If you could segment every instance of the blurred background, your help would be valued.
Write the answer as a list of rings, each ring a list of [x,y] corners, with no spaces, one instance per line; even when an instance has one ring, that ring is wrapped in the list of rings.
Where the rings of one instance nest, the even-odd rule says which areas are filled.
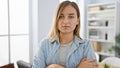
[[[7,65],[5,64],[15,63],[20,60],[22,60],[28,63],[31,63],[32,65],[34,55],[37,50],[37,47],[39,42],[42,38],[47,36],[52,25],[53,18],[54,16],[55,10],[60,2],[64,1],[66,0],[0,0],[0,66]],[[117,48],[119,48],[120,42],[119,44],[120,37],[118,36],[120,32],[119,30],[120,28],[120,10],[119,5],[120,7],[120,1],[118,0],[70,0],[68,1],[73,1],[77,3],[80,9],[81,17],[80,16],[81,25],[80,30],[81,28],[81,32],[80,34],[83,39],[89,39],[95,51],[95,53],[98,59],[98,62],[102,62],[105,58],[111,57],[115,57],[119,58],[120,56],[120,49],[117,49],[116,50],[116,46],[118,46]],[[119,41],[117,43],[116,39],[117,40]]]

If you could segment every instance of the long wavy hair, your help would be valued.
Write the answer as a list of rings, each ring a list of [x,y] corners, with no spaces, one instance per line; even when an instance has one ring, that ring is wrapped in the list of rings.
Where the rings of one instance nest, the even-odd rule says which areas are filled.
[[[49,34],[49,37],[51,40],[55,38],[59,33],[58,26],[57,25],[58,23],[59,17],[61,13],[66,6],[70,5],[75,8],[75,9],[77,12],[77,18],[81,19],[80,18],[80,13],[79,8],[75,2],[67,1],[62,1],[64,2],[60,3],[57,9],[54,17],[53,24],[52,28]],[[74,31],[74,35],[75,35],[81,39],[80,34],[80,19],[78,25],[76,25],[76,27]]]

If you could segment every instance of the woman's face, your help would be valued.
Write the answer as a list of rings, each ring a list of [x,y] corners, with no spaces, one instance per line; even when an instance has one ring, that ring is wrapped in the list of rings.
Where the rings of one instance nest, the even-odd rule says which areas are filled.
[[[71,6],[71,5],[67,5],[69,6],[66,6],[60,14],[58,22],[58,29],[60,32],[61,33],[73,33],[75,28],[76,28],[76,26],[79,22],[79,18],[77,16],[77,12],[74,7]]]

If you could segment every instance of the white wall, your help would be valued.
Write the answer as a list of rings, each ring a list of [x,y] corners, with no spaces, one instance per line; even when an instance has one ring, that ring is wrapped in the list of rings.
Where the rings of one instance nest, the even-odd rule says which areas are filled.
[[[51,28],[53,20],[53,17],[55,13],[56,8],[59,2],[59,0],[46,0],[48,1],[44,0],[39,0],[38,3],[38,39],[39,41],[46,36],[47,36]]]
[[[30,43],[29,41],[30,47],[30,51],[29,49],[30,53],[30,61],[32,64],[33,58],[33,57],[36,47],[38,44],[38,0],[29,0],[29,24],[30,22],[29,29],[29,37]]]
[[[80,34],[83,39],[86,39],[87,31],[86,32],[87,19],[87,15],[86,17],[87,13],[86,15],[87,11],[86,7],[87,9],[87,4],[92,2],[89,0],[78,0],[78,5],[80,9],[80,25],[81,23],[80,28]]]
[[[78,5],[80,9],[80,35],[84,40],[85,36],[85,32],[86,34],[85,29],[85,11],[84,13],[85,9],[85,5],[84,7],[85,3],[84,0],[78,0]]]

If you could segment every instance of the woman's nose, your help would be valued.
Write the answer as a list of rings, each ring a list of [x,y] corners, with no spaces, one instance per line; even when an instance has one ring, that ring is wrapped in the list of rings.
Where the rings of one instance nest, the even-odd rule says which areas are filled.
[[[64,18],[63,21],[63,23],[68,23],[69,19],[68,21],[68,18]]]

